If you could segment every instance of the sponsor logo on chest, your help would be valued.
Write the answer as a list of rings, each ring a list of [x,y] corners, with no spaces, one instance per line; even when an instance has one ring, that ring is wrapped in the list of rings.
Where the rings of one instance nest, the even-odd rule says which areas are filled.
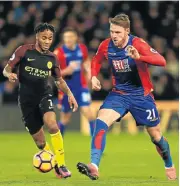
[[[48,78],[46,77],[51,76],[51,70],[53,66],[53,62],[51,61],[41,61],[41,59],[38,60],[37,58],[33,57],[30,57],[26,58],[28,64],[29,65],[25,66],[25,71],[30,75],[43,78]]]
[[[128,72],[132,71],[132,70],[129,65],[128,60],[129,59],[124,59],[122,60],[112,60],[112,63],[114,68],[116,72]]]
[[[29,73],[27,74],[34,76],[43,78],[47,78],[50,74],[50,72],[48,71],[43,70],[36,68],[31,67],[29,66],[25,66],[25,71]]]

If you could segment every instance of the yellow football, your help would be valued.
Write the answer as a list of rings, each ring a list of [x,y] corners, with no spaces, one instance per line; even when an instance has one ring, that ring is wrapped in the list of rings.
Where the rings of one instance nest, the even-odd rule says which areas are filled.
[[[44,173],[46,173],[50,171],[54,168],[55,162],[55,158],[53,154],[52,153],[52,152],[47,151],[43,150],[39,152],[34,155],[33,160],[33,166],[41,172]]]

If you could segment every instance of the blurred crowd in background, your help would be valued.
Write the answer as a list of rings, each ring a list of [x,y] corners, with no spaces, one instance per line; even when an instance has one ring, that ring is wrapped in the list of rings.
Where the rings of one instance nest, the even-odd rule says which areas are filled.
[[[153,2],[148,1],[144,2],[125,2],[127,1],[115,2],[110,1],[102,2],[81,1],[73,2],[66,1],[58,2],[41,2],[27,1],[0,2],[0,94],[3,102],[8,103],[17,102],[17,83],[13,84],[7,81],[7,79],[2,75],[2,71],[8,59],[16,48],[20,45],[34,42],[34,27],[41,22],[47,22],[53,24],[57,30],[51,51],[61,42],[61,31],[67,26],[75,28],[79,33],[80,37],[80,41],[85,43],[88,47],[90,59],[94,55],[101,41],[109,37],[109,17],[113,17],[119,13],[125,13],[129,15],[131,22],[131,33],[142,38],[161,54],[165,57],[167,64],[165,68],[159,67],[150,67],[151,76],[154,86],[154,94],[156,99],[161,100],[178,100],[179,90],[179,8],[179,1],[169,2]],[[104,62],[99,77],[102,84],[102,90],[99,92],[92,92],[93,99],[104,99],[108,92],[112,88],[110,67],[109,69],[108,63]]]

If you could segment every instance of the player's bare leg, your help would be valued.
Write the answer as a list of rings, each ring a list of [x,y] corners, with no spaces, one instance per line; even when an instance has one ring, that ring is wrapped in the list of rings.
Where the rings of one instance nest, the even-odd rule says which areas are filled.
[[[66,112],[68,113],[62,112],[60,112],[60,121],[58,122],[58,126],[61,132],[61,133],[63,137],[67,126],[71,120],[72,114],[71,112]]]
[[[45,139],[45,137],[44,132],[42,127],[38,132],[32,135],[32,137],[34,140],[38,148],[41,150],[51,151],[49,146]]]
[[[156,125],[158,126],[152,127],[147,127],[147,131],[149,134],[153,143],[156,145],[157,152],[159,153],[163,160],[165,164],[165,169],[167,178],[170,180],[175,180],[177,178],[176,175],[176,170],[172,162],[172,160],[170,152],[169,145],[166,139],[162,136],[160,126],[160,124]]]
[[[91,110],[89,106],[85,106],[81,107],[81,112],[87,119],[89,121],[90,131],[91,136],[93,136],[94,129],[95,123],[95,117],[93,115]]]
[[[102,155],[103,152],[105,147],[106,141],[106,134],[108,130],[109,127],[119,118],[120,118],[120,114],[115,111],[111,109],[102,109],[98,112],[98,116],[96,120],[95,126],[95,130],[92,138],[91,149],[91,163],[87,165],[79,162],[77,165],[79,172],[87,176],[91,179],[93,180],[97,180],[99,178],[99,174],[98,169]]]
[[[50,134],[51,136],[51,140],[55,155],[56,155],[56,159],[57,163],[55,166],[55,170],[57,177],[62,178],[67,178],[71,176],[71,172],[66,168],[65,163],[64,152],[63,139],[58,127],[56,120],[56,116],[54,112],[46,112],[43,117],[44,122],[47,126]]]

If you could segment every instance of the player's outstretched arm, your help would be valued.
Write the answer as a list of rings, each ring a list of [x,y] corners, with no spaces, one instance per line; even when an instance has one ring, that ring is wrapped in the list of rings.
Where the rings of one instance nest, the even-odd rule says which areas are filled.
[[[10,65],[7,64],[4,69],[3,71],[3,75],[8,78],[10,82],[15,82],[18,78],[17,79],[17,74],[13,73],[12,74],[12,69]]]
[[[57,79],[56,79],[55,83],[58,89],[59,89],[65,93],[66,94],[67,94],[70,107],[74,113],[78,108],[78,105],[75,98],[74,97],[74,96],[66,83],[62,77],[61,77]]]

